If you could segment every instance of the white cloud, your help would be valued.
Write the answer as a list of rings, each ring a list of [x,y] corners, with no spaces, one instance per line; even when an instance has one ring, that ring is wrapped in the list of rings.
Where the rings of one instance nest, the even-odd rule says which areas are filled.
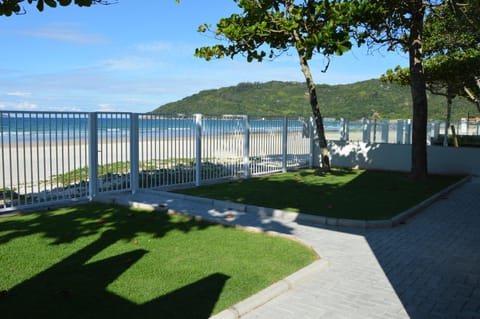
[[[155,53],[159,53],[167,51],[171,51],[175,46],[173,43],[156,41],[155,42],[143,43],[139,43],[134,46],[135,50],[142,52]]]
[[[37,104],[28,102],[18,102],[0,101],[0,109],[14,111],[34,111],[39,110],[39,106]]]
[[[9,33],[26,36],[47,39],[51,40],[81,44],[100,44],[109,42],[106,38],[98,34],[89,33],[79,29],[79,25],[67,23],[55,23],[44,26],[41,26],[29,29],[17,30],[12,31],[8,30],[3,30],[2,33]]]
[[[49,108],[42,107],[42,109],[50,111],[65,112],[80,112],[85,111],[80,108],[75,106],[58,106],[56,107],[47,107]]]
[[[95,110],[98,112],[114,112],[115,110],[116,109],[109,104],[107,103],[102,103],[98,105],[99,109]]]
[[[153,62],[149,59],[141,57],[133,56],[125,56],[117,58],[106,60],[103,64],[110,70],[140,70],[148,68],[152,66]]]
[[[14,92],[7,92],[6,94],[7,96],[22,97],[26,97],[31,95],[33,93],[29,92],[25,92],[18,91]]]

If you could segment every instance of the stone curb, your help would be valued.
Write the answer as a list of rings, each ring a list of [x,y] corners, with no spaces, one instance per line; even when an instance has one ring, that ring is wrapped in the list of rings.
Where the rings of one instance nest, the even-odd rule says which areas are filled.
[[[184,200],[212,206],[219,209],[234,210],[245,212],[255,213],[261,216],[274,218],[288,221],[292,221],[350,227],[369,228],[392,227],[401,223],[418,213],[439,199],[455,189],[471,180],[471,175],[450,186],[427,199],[412,208],[405,211],[393,218],[388,220],[368,221],[331,218],[306,214],[284,211],[276,209],[241,204],[167,192],[158,192],[154,191],[148,192],[172,199]],[[211,317],[211,319],[237,319],[265,304],[269,301],[290,290],[300,282],[318,272],[324,271],[328,266],[328,261],[321,259],[279,281],[250,297]],[[131,201],[128,196],[122,197],[115,197],[119,194],[105,194],[95,198],[96,201],[108,203],[115,203],[135,207],[158,211],[168,211],[167,204],[154,204],[135,201]],[[261,232],[262,230],[256,227],[238,226],[233,223],[218,219],[199,216],[191,216],[192,218],[201,219],[247,230],[257,231]]]
[[[467,176],[458,182],[433,195],[415,206],[390,219],[382,220],[358,220],[327,217],[281,210],[277,209],[218,200],[188,195],[166,192],[154,192],[167,197],[172,197],[177,199],[186,200],[198,203],[207,204],[219,209],[236,210],[241,212],[254,213],[264,217],[269,217],[285,221],[293,221],[303,223],[346,227],[367,229],[386,228],[390,228],[403,223],[408,219],[412,217],[439,199],[455,189],[472,180],[472,176]]]
[[[364,220],[342,219],[287,211],[271,208],[224,201],[201,197],[162,191],[144,191],[145,193],[156,194],[168,198],[172,198],[211,206],[218,209],[229,210],[235,210],[240,212],[253,213],[263,217],[268,217],[285,221],[293,221],[301,223],[358,228],[367,229],[386,228],[390,228],[401,224],[455,189],[472,180],[472,176],[467,176],[458,182],[433,195],[415,206],[390,219],[382,220]],[[136,202],[130,202],[128,198],[119,198],[114,194],[101,194],[95,198],[95,201],[107,203],[116,203],[149,210],[163,211],[167,208],[161,204],[148,204]],[[225,222],[212,218],[210,221],[227,225],[232,225],[232,222]]]
[[[237,319],[241,317],[291,289],[303,280],[317,272],[323,272],[328,266],[328,262],[322,259],[320,259],[289,276],[275,283],[261,291],[250,297],[213,316],[209,319]]]
[[[210,318],[215,319],[237,319],[266,303],[296,286],[301,281],[317,272],[325,270],[328,266],[328,262],[324,259],[320,259],[307,266],[255,294],[223,311]],[[154,204],[135,201],[131,201],[128,196],[119,198],[117,194],[103,194],[95,198],[96,202],[121,205],[153,211],[157,211],[173,213],[178,213],[173,210],[169,210],[166,204]],[[210,218],[198,215],[194,216],[186,214],[196,220],[203,220],[222,224],[231,227],[239,228],[247,231],[258,232],[264,232],[261,228],[249,226],[236,225],[216,218]],[[215,201],[217,207],[221,207],[227,209],[231,209],[243,207],[242,211],[246,211],[246,205],[239,206],[234,203],[210,200],[212,205]],[[274,232],[265,232],[269,234],[281,236],[296,240],[307,246],[309,246],[293,236]],[[189,200],[191,196],[172,196],[179,199]],[[207,201],[202,198],[194,201],[198,203],[204,203]],[[172,193],[164,193],[163,196],[168,196]],[[158,195],[161,192],[151,192]]]
[[[112,194],[102,194],[95,197],[94,201],[97,202],[107,204],[117,204],[119,205],[151,211],[167,212],[168,208],[166,204],[160,203],[162,204],[157,204],[147,203],[135,201],[130,201],[129,196],[118,196],[118,193],[114,193]]]
[[[51,202],[38,203],[33,207],[19,207],[21,208],[16,207],[4,210],[0,214],[0,218],[4,217],[8,217],[35,212],[41,211],[61,208],[79,205],[80,204],[84,204],[89,203],[89,199],[83,198],[79,199],[72,199],[62,200]]]
[[[426,208],[431,205],[442,197],[459,187],[472,180],[472,176],[467,176],[458,182],[444,189],[428,198],[417,205],[403,212],[396,216],[391,219],[392,226],[395,226],[404,222]]]

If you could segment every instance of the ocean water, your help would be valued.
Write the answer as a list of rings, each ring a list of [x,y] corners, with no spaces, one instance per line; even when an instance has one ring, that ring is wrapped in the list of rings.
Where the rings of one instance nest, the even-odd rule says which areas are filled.
[[[88,140],[88,113],[44,113],[22,112],[0,112],[1,117],[0,128],[1,144],[36,142],[43,142],[67,140]],[[164,116],[143,115],[139,116],[139,139],[154,138],[189,137],[194,136],[196,132],[196,125],[194,116]],[[105,140],[128,139],[130,135],[130,114],[114,113],[99,114],[97,121],[97,134],[100,141]],[[243,134],[247,128],[243,117],[225,116],[203,117],[202,124],[202,135]],[[259,117],[250,119],[249,125],[251,133],[281,133],[283,129],[283,118],[271,118]],[[293,118],[288,121],[288,132],[297,132],[308,133],[308,119],[300,118]],[[324,121],[325,131],[338,131],[340,127],[339,121]]]

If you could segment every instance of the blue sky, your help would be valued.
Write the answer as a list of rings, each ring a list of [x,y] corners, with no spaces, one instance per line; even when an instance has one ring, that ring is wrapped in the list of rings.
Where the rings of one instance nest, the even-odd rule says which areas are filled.
[[[216,43],[212,36],[198,33],[196,28],[203,23],[215,24],[219,19],[239,10],[233,0],[183,0],[177,5],[174,0],[120,0],[116,5],[96,5],[86,9],[74,6],[52,9],[46,7],[44,12],[40,13],[32,6],[25,4],[26,14],[8,17],[0,17],[0,39],[2,46],[0,53],[0,110],[104,111],[148,112],[166,103],[178,100],[202,90],[234,85],[240,82],[293,81],[304,81],[297,58],[294,54],[286,54],[272,61],[247,63],[243,58],[217,60],[208,62],[193,56],[195,48]],[[321,55],[314,56],[310,66],[316,83],[343,84],[379,77],[386,69],[408,64],[407,57],[398,53],[369,53],[361,47],[341,57],[334,57],[327,72],[321,73],[325,60]]]

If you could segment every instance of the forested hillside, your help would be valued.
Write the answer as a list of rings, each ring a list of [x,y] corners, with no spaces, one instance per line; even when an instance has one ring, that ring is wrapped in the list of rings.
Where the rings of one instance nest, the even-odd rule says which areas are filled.
[[[156,109],[151,113],[180,113],[189,114],[193,113],[212,114],[284,115],[310,115],[310,108],[305,84],[297,82],[285,82],[273,81],[265,83],[241,83],[235,86],[203,91],[185,98],[179,101],[167,104]],[[365,117],[371,117],[374,112],[378,112],[381,118],[411,118],[411,100],[409,87],[404,87],[394,84],[383,83],[379,80],[369,80],[346,85],[317,85],[317,92],[324,117],[345,118],[357,119]],[[455,98],[453,106],[452,118],[456,119],[467,116],[480,117],[475,105],[462,98]],[[446,115],[446,101],[445,97],[428,94],[429,102],[429,119],[444,119]]]

